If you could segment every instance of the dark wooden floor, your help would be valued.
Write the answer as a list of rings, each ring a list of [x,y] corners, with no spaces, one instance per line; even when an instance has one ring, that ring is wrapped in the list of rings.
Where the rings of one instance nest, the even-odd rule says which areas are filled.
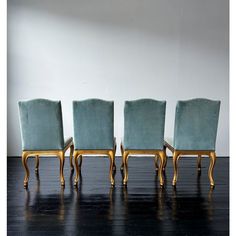
[[[167,183],[164,189],[160,188],[155,174],[153,158],[147,157],[129,158],[129,179],[127,189],[122,186],[121,172],[117,169],[115,177],[116,181],[116,187],[111,189],[108,177],[109,162],[108,158],[98,157],[92,157],[84,158],[82,169],[82,181],[77,190],[73,187],[68,158],[66,160],[64,172],[66,183],[65,189],[61,189],[59,181],[59,162],[57,158],[40,158],[40,169],[38,177],[34,172],[34,159],[30,158],[28,162],[30,167],[31,173],[28,190],[23,189],[23,181],[24,173],[20,158],[8,158],[7,189],[7,203],[8,235],[130,235],[229,235],[229,158],[218,158],[215,169],[215,176],[216,186],[214,190],[210,191],[207,173],[209,162],[208,158],[203,158],[201,175],[197,175],[196,164],[196,158],[182,158],[179,162],[179,179],[176,191],[171,185],[173,170],[170,157],[167,164],[166,177]],[[122,158],[116,158],[116,162],[119,167]]]

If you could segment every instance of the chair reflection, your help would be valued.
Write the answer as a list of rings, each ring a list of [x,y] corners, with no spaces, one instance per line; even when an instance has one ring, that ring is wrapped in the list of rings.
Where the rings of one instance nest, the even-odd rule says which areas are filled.
[[[123,211],[122,215],[124,215],[123,231],[123,235],[135,232],[139,235],[155,235],[161,233],[164,227],[165,221],[168,217],[167,203],[168,195],[166,189],[167,188],[159,187],[158,174],[156,174],[154,181],[154,187],[150,193],[150,188],[146,189],[142,188],[123,186],[121,193],[121,198],[122,202],[120,207]]]
[[[112,235],[116,230],[113,224],[114,217],[115,213],[116,193],[116,188],[113,186],[107,187],[107,185],[102,188],[96,188],[90,189],[88,185],[84,185],[82,179],[82,175],[80,171],[79,176],[80,181],[78,183],[78,187],[74,185],[74,190],[75,192],[73,202],[73,213],[74,217],[73,224],[73,229],[72,231],[74,235],[84,234],[84,232],[90,232],[96,235]],[[107,224],[104,224],[104,220],[106,220]]]
[[[172,219],[174,230],[183,232],[187,234],[193,231],[193,229],[200,235],[210,235],[213,228],[211,225],[211,221],[214,214],[214,208],[213,204],[214,200],[214,188],[207,188],[207,191],[203,191],[201,183],[201,171],[199,171],[197,177],[196,192],[191,187],[191,192],[185,192],[187,191],[178,190],[175,186],[172,190],[172,195],[171,200],[172,204],[171,206],[172,210],[172,214],[170,218]]]
[[[36,179],[35,189],[30,191],[29,189],[25,189],[25,205],[24,212],[25,222],[24,229],[26,234],[32,231],[32,229],[36,231],[58,232],[62,233],[65,229],[64,225],[67,220],[69,216],[70,207],[72,202],[74,192],[73,189],[73,182],[72,178],[73,174],[71,171],[70,179],[71,187],[68,195],[64,193],[65,189],[62,185],[60,192],[51,194],[50,188],[44,188],[41,192],[40,184],[40,178],[39,173],[35,173]],[[42,193],[43,192],[49,192],[48,194]],[[40,221],[40,224],[36,223]]]

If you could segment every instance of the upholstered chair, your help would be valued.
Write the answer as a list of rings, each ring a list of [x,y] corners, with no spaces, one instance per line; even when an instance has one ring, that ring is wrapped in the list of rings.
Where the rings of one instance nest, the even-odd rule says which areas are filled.
[[[22,162],[26,172],[24,180],[24,186],[27,187],[29,178],[29,169],[27,165],[27,159],[31,156],[35,156],[36,160],[35,170],[37,173],[39,166],[39,156],[57,156],[60,161],[60,181],[63,187],[65,183],[63,172],[65,156],[65,153],[69,147],[70,149],[70,162],[71,170],[73,170],[72,158],[74,147],[72,138],[64,140],[63,129],[61,102],[59,101],[52,101],[44,99],[33,99],[35,100],[23,101],[18,102],[19,108],[20,124],[22,143]]]
[[[102,155],[109,156],[110,160],[110,172],[109,176],[111,185],[115,184],[113,173],[113,170],[115,170],[115,160],[116,144],[114,136],[114,105],[113,101],[106,101],[98,99],[88,99],[81,101],[73,101],[73,110],[74,132],[74,141],[75,143],[74,158],[76,169],[76,174],[74,182],[74,185],[77,186],[81,169],[83,155]]]
[[[175,119],[174,134],[174,138],[165,141],[165,145],[173,154],[174,175],[172,185],[175,186],[177,181],[178,173],[178,161],[180,156],[187,155],[197,155],[198,170],[201,171],[201,156],[206,155],[210,157],[210,164],[208,174],[211,186],[214,187],[213,170],[215,164],[216,158],[215,147],[219,114],[220,105],[220,101],[215,101],[207,99],[198,98],[194,99],[185,101],[178,101],[176,107]]]
[[[121,170],[124,170],[123,184],[126,185],[128,180],[128,157],[141,154],[142,155],[154,155],[155,159],[155,164],[158,175],[160,179],[160,183],[161,187],[164,183],[163,170],[166,164],[166,155],[164,143],[164,133],[165,119],[166,101],[158,101],[150,99],[139,99],[141,100],[129,101],[125,101],[124,114],[124,139],[122,144],[121,142],[122,163]],[[158,159],[160,159],[160,165],[158,169]]]

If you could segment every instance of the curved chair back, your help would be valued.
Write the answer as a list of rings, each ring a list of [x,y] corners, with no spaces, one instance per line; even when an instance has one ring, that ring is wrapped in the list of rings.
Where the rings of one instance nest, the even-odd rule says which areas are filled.
[[[140,99],[133,101],[126,101],[124,111],[124,148],[131,150],[163,150],[164,140],[165,113],[166,107],[166,101],[158,101],[150,99]]]
[[[20,123],[22,142],[22,150],[59,150],[64,148],[63,125],[62,120],[61,101],[52,101],[44,99],[35,99],[33,100],[25,101],[21,101],[18,103],[19,107],[20,119]]]
[[[106,150],[113,149],[114,145],[114,101],[106,101],[98,99],[89,99],[82,101],[73,101],[73,109],[74,131],[74,137],[75,149],[86,150]]]
[[[174,148],[177,150],[215,150],[215,146],[217,131],[218,122],[220,105],[220,101],[216,101],[205,99],[195,99],[184,101],[178,101],[176,108],[175,120],[174,137]]]

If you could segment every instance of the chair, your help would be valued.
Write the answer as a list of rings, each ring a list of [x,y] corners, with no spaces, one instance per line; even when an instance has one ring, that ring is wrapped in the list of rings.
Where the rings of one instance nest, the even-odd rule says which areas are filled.
[[[35,99],[33,100],[25,101],[21,101],[18,103],[19,107],[20,122],[22,145],[22,162],[25,169],[24,187],[28,187],[29,173],[29,169],[27,165],[27,161],[28,157],[32,156],[36,156],[36,161],[35,170],[37,173],[39,166],[39,156],[45,155],[46,156],[57,156],[60,161],[60,181],[62,186],[65,186],[65,182],[63,173],[65,153],[69,147],[70,149],[70,162],[71,170],[74,169],[72,161],[72,156],[74,148],[72,137],[64,141],[63,128],[62,118],[61,103],[60,101],[52,101],[44,99]]]
[[[206,155],[210,157],[210,164],[208,174],[211,186],[214,187],[215,184],[213,178],[213,170],[215,163],[216,159],[215,146],[217,131],[219,113],[220,105],[220,101],[216,101],[200,98],[184,101],[178,101],[176,107],[175,122],[174,133],[174,137],[173,141],[165,141],[165,145],[173,154],[174,175],[172,183],[173,186],[176,186],[178,175],[178,161],[181,155],[198,155],[198,170],[201,170],[201,156]]]
[[[121,170],[125,170],[124,171],[123,185],[127,185],[128,177],[128,157],[131,155],[155,155],[155,162],[156,170],[158,170],[158,175],[160,179],[160,186],[164,185],[164,181],[162,173],[166,165],[166,155],[164,143],[164,135],[165,117],[166,101],[158,101],[150,99],[139,99],[141,100],[129,101],[125,101],[124,116],[124,142],[121,144],[122,162]],[[158,157],[160,160],[160,166],[158,169]]]
[[[114,105],[113,101],[106,101],[98,99],[88,99],[83,101],[73,101],[73,109],[74,131],[74,139],[75,143],[74,158],[76,169],[76,175],[74,181],[74,185],[77,186],[82,163],[83,155],[105,155],[109,156],[110,160],[110,179],[111,185],[114,185],[115,183],[113,176],[113,170],[115,170],[115,160],[116,144],[114,136]],[[78,158],[80,162],[78,164]]]

